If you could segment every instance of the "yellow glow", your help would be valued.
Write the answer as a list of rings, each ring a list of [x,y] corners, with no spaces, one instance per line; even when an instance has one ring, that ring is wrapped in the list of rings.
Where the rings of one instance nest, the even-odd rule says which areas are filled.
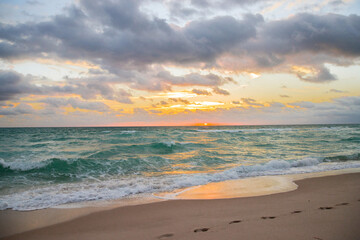
[[[42,103],[27,103],[36,110],[39,110],[44,109],[44,104]]]
[[[185,91],[181,91],[183,92],[173,92],[159,93],[159,94],[147,97],[144,97],[148,99],[159,98],[190,98],[198,96],[194,93],[189,92]]]
[[[249,73],[250,77],[253,79],[259,78],[261,75],[259,74],[253,73]]]
[[[298,66],[294,65],[296,66],[292,66],[292,70],[295,72],[301,73],[304,74],[313,74],[317,72],[316,69],[315,69],[311,67],[302,66]]]
[[[224,105],[224,103],[218,102],[212,102],[205,101],[201,102],[195,102],[195,104],[191,105],[191,104],[187,106],[215,106]]]
[[[65,66],[64,65],[70,66],[70,68],[74,67],[74,66],[88,69],[91,68],[99,69],[99,67],[86,61],[71,61],[69,60],[63,61],[51,59],[45,59],[39,58],[35,60],[39,63],[41,63],[47,65]]]

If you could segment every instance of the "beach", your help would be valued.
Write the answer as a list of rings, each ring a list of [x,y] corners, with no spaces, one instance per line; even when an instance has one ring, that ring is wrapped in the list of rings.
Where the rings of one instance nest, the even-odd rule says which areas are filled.
[[[263,196],[236,198],[196,200],[171,200],[102,210],[86,214],[82,212],[83,216],[67,221],[3,238],[4,239],[319,239],[358,239],[360,234],[360,173],[349,173],[335,176],[326,176],[311,178],[295,181],[299,188],[291,191]],[[35,216],[41,211],[41,215],[54,209],[44,209],[24,213]],[[79,211],[79,209],[55,209],[64,212]]]

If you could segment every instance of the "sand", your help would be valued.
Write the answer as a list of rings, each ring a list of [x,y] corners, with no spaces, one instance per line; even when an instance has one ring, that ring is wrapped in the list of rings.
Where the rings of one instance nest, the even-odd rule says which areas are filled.
[[[173,200],[133,206],[128,206],[94,212],[78,218],[51,226],[33,230],[8,237],[3,239],[142,239],[254,239],[314,239],[318,240],[343,239],[360,239],[360,172],[335,176],[327,176],[296,181],[298,188],[292,191],[263,196],[209,200]]]

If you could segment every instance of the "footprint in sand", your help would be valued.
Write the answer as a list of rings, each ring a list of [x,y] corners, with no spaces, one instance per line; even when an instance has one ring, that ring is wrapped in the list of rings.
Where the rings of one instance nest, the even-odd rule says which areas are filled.
[[[261,217],[261,219],[274,219],[277,217],[273,216],[265,216]]]
[[[323,210],[329,210],[334,208],[332,207],[321,207],[318,209]]]
[[[205,232],[209,230],[209,228],[198,228],[200,229],[195,229],[194,231],[195,233],[200,232]]]
[[[240,220],[236,220],[229,222],[229,224],[240,223],[242,221]]]
[[[349,203],[343,202],[345,203],[341,203],[334,205],[337,206],[342,206],[349,205]]]
[[[302,213],[301,212],[303,211],[295,210],[297,211],[293,211],[292,214]]]
[[[174,234],[170,233],[166,233],[168,234],[164,234],[158,237],[158,239],[164,239],[174,236]]]

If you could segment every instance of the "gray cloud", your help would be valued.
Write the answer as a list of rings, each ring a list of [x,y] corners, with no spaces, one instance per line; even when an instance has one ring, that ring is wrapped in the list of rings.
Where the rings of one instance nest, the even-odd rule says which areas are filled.
[[[287,19],[265,22],[261,15],[244,15],[241,20],[231,16],[220,16],[208,19],[204,18],[190,22],[183,27],[172,26],[163,19],[150,16],[140,10],[142,1],[109,0],[99,1],[89,1],[81,0],[78,4],[68,8],[63,14],[55,16],[46,21],[24,23],[12,25],[0,23],[0,57],[6,60],[39,57],[44,58],[59,57],[64,59],[87,60],[120,77],[122,82],[131,83],[131,87],[147,90],[169,90],[172,85],[180,84],[176,77],[164,76],[160,72],[157,79],[148,80],[148,76],[141,76],[140,72],[147,72],[146,65],[157,63],[197,64],[209,67],[217,66],[217,59],[226,54],[231,56],[253,60],[256,66],[251,66],[247,64],[241,67],[275,68],[282,65],[307,63],[318,68],[320,72],[315,76],[297,75],[301,80],[313,82],[325,82],[337,79],[322,65],[326,62],[337,64],[351,64],[353,59],[360,56],[360,17],[356,15],[345,16],[336,14],[331,14],[319,16],[307,13],[299,14]],[[228,6],[250,4],[254,2],[249,0],[237,1],[233,0],[219,1],[193,0],[191,5],[199,7],[211,7],[221,4]],[[189,76],[185,80],[194,81],[197,86],[198,76]],[[105,96],[110,99],[117,99],[110,93]],[[108,89],[103,89],[99,92],[112,92]],[[125,98],[119,101],[127,102]]]
[[[36,6],[34,5],[40,5],[42,4],[38,1],[34,0],[27,0],[26,3],[27,4]]]
[[[302,80],[309,82],[319,83],[323,82],[327,82],[337,80],[337,77],[331,74],[327,68],[323,67],[321,67],[316,74],[307,74],[299,72],[296,73],[297,76]]]
[[[209,86],[218,86],[228,82],[233,82],[233,79],[229,78],[224,78],[217,75],[213,74],[202,75],[197,73],[193,73],[187,74],[183,76],[175,76],[170,73],[171,72],[166,71],[162,71],[158,73],[156,77],[161,81],[167,83],[171,85],[184,85],[182,86],[188,85]]]
[[[306,51],[310,51],[315,53],[324,52],[335,55],[360,56],[360,47],[358,43],[360,40],[360,17],[356,15],[345,16],[336,14],[329,14],[321,16],[306,13],[302,13],[287,19],[269,22],[266,23],[259,32],[259,36],[256,41],[252,43],[248,46],[250,51],[259,51],[265,53],[284,55]]]
[[[129,104],[133,102],[130,100],[131,94],[122,89],[115,89],[111,84],[110,80],[102,82],[97,78],[81,79],[67,79],[68,81],[63,85],[44,85],[38,86],[32,83],[33,77],[29,75],[25,76],[13,71],[0,71],[0,101],[16,99],[21,96],[29,94],[46,95],[53,94],[51,95],[65,94],[78,94],[84,99],[95,99],[99,95],[106,99]]]
[[[202,8],[226,8],[224,9],[230,8],[235,6],[239,6],[250,5],[254,4],[258,2],[269,2],[272,0],[191,0],[191,3],[195,6]]]
[[[41,93],[41,90],[37,87],[29,83],[29,82],[32,78],[32,76],[25,76],[16,72],[12,71],[6,71],[0,70],[0,101],[4,101],[14,99],[18,96],[22,94],[36,94]]]
[[[20,87],[22,79],[21,75],[17,74],[17,73],[9,71],[0,71],[0,101],[8,100],[12,99],[15,95],[22,93],[23,89]]]
[[[110,111],[110,108],[105,104],[101,102],[95,102],[85,101],[75,98],[63,99],[65,98],[47,98],[40,101],[49,105],[57,108],[67,106],[71,106],[75,109],[81,109],[92,110],[102,112],[106,112]]]
[[[67,10],[66,14],[56,16],[46,22],[13,25],[0,24],[0,37],[4,40],[0,45],[0,57],[9,59],[35,56],[42,57],[43,53],[52,54],[68,59],[84,59],[105,65],[115,62],[142,64],[157,62],[176,62],[180,63],[213,61],[219,55],[231,50],[234,46],[256,35],[255,25],[262,21],[262,16],[246,15],[242,21],[229,16],[200,21],[194,21],[181,29],[174,29],[162,19],[152,18],[139,11],[139,1],[110,1],[80,1],[80,7],[73,6]]]
[[[196,89],[192,89],[192,92],[198,95],[208,95],[206,96],[212,95],[211,92],[207,91],[208,90]]]
[[[190,101],[189,101],[185,99],[177,98],[178,99],[174,98],[173,98],[168,99],[174,102],[177,102],[186,104],[190,104]]]
[[[224,95],[230,95],[230,94],[227,90],[219,88],[220,87],[215,87],[214,86],[213,91],[215,94]]]
[[[344,91],[336,89],[330,89],[329,92],[338,93],[345,93],[348,91]]]
[[[27,114],[31,114],[35,113],[35,109],[33,109],[30,105],[22,103],[21,103],[15,107],[1,108],[0,109],[0,116],[3,115],[7,115],[5,116],[12,115],[18,115]]]
[[[265,105],[256,102],[256,100],[251,98],[241,98],[242,103],[243,103],[251,107],[262,107]]]

